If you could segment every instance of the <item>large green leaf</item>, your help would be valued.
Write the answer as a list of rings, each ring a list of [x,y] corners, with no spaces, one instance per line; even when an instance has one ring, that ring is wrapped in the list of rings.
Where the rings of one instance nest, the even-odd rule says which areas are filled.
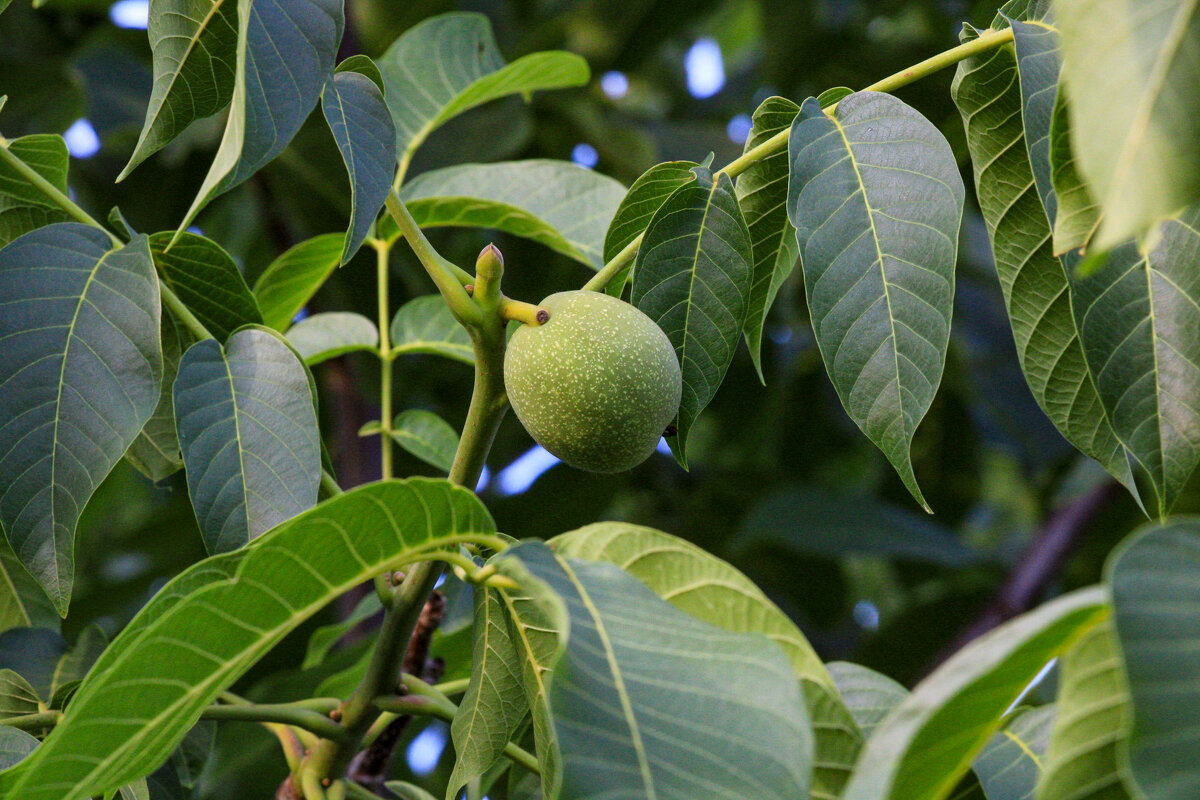
[[[605,231],[625,193],[625,188],[617,180],[569,162],[545,159],[489,164],[465,164],[424,173],[402,188],[401,195],[420,227],[463,226],[490,228],[531,239],[595,269],[601,266]]]
[[[58,630],[60,619],[48,597],[38,584],[21,563],[4,537],[0,535],[0,633],[11,628],[24,627],[37,627]]]
[[[6,163],[0,163],[0,247],[24,234],[51,223],[69,220],[69,216],[23,177],[16,173]],[[54,134],[35,134],[11,140],[7,145],[8,150],[62,192],[66,194],[69,153],[62,137]]]
[[[234,330],[246,324],[262,323],[260,310],[237,265],[229,254],[217,243],[200,235],[184,232],[172,246],[172,232],[155,233],[149,237],[150,248],[162,279],[206,328],[223,343]]]
[[[1033,800],[1057,710],[1051,705],[1020,712],[994,735],[975,760],[973,769],[988,800]]]
[[[316,416],[307,373],[297,355],[272,331],[256,327],[241,330],[230,337],[224,348],[211,338],[191,346],[182,358],[174,389],[174,403],[179,438],[186,467],[189,492],[208,552],[216,553],[239,548],[265,531],[316,504],[322,466]]]
[[[470,364],[474,364],[474,353],[469,334],[464,327],[455,320],[441,296],[436,294],[418,297],[403,305],[394,316],[390,328],[391,351],[394,356],[406,354],[428,354],[437,355]]]
[[[379,342],[379,334],[374,323],[362,315],[351,312],[324,312],[307,317],[287,330],[286,338],[308,365],[312,366],[334,357],[350,352],[375,350]]]
[[[1127,745],[1132,716],[1120,650],[1109,619],[1083,635],[1061,660],[1056,716],[1042,775],[1037,787],[1037,800],[1128,800],[1132,797],[1123,784],[1123,750]]]
[[[812,793],[816,798],[836,798],[847,780],[863,740],[823,664],[799,629],[751,580],[730,565],[685,540],[651,528],[624,523],[600,522],[560,535],[549,543],[562,558],[611,562],[643,582],[659,596],[694,617],[721,628],[739,633],[761,633],[781,647],[801,683],[815,735],[815,756]]]
[[[37,754],[15,770],[0,773],[0,793],[25,800],[79,800],[144,776],[164,761],[210,702],[291,630],[337,596],[377,574],[495,531],[493,521],[472,493],[441,480],[413,479],[370,484],[344,493],[264,534],[251,547],[202,560],[166,585],[104,653]]]
[[[496,590],[481,588],[475,591],[474,637],[471,680],[450,728],[457,759],[447,787],[446,800],[454,800],[464,785],[482,775],[503,755],[503,751],[529,713],[523,685],[523,664],[505,616],[504,603]]]
[[[704,796],[761,800],[806,797],[812,763],[812,733],[799,687],[782,652],[759,635],[735,633],[704,623],[664,602],[645,585],[610,563],[560,560],[540,544],[524,544],[504,557],[521,559],[527,568],[563,599],[570,621],[565,650],[555,668],[549,696],[563,768],[563,800],[624,796],[681,800]]]
[[[672,193],[693,178],[691,169],[700,165],[690,161],[671,161],[655,165],[639,176],[625,195],[612,218],[604,239],[603,259],[606,264],[644,232],[653,216]],[[621,297],[633,262],[632,258],[622,271],[612,277],[606,287],[606,293]]]
[[[791,171],[787,213],[797,232],[811,317],[826,368],[849,416],[887,456],[914,497],[928,509],[913,472],[910,449],[913,435],[933,400],[944,367],[954,295],[954,269],[964,193],[961,177],[948,144],[937,128],[916,111],[890,95],[864,91],[839,100],[835,116],[827,116],[815,99],[806,100],[793,126],[789,144]]]
[[[345,20],[342,0],[293,0],[285,6],[272,0],[243,0],[238,3],[235,80],[224,135],[209,172],[177,231],[184,232],[199,211],[214,197],[244,181],[279,154],[287,146],[318,101],[322,87],[332,74]]]
[[[877,728],[862,751],[857,768],[844,794],[844,800],[939,800],[946,798],[999,727],[1004,713],[1047,662],[1069,647],[1086,630],[1104,618],[1107,593],[1098,586],[1063,596],[1007,623],[967,645],[921,682]]]
[[[1118,763],[1126,763],[1139,791],[1130,794],[1153,800],[1190,800],[1200,793],[1200,664],[1195,655],[1200,644],[1200,519],[1182,518],[1160,526],[1148,526],[1125,543],[1110,559],[1107,572],[1113,598],[1115,629],[1123,656],[1132,704],[1132,730],[1125,751],[1118,753]]]
[[[1067,269],[1053,254],[1050,223],[1036,184],[1022,119],[1022,89],[1013,48],[1003,47],[960,63],[951,91],[963,119],[975,174],[976,195],[989,232],[999,281],[1004,296],[1021,366],[1037,403],[1069,442],[1099,463],[1136,496],[1136,488],[1124,448],[1107,418],[1086,359],[1073,316]],[[978,36],[975,30],[966,25],[962,37],[967,42]],[[1029,85],[1031,96],[1039,92]]]
[[[322,110],[342,156],[349,178],[351,190],[351,216],[340,261],[344,264],[356,253],[368,234],[390,190],[392,174],[396,166],[395,129],[380,87],[369,76],[353,71],[339,71],[328,79],[322,94]]]
[[[233,0],[156,0],[150,10],[148,33],[153,60],[154,79],[143,128],[133,154],[117,180],[123,179],[143,160],[167,144],[194,121],[216,113],[228,104],[234,91],[237,56],[237,2]]]
[[[659,324],[670,340],[680,361],[683,385],[682,399],[677,419],[677,434],[668,440],[679,462],[686,467],[686,443],[693,423],[717,391],[734,356],[745,319],[753,267],[751,239],[728,175],[715,175],[703,166],[692,169],[693,179],[676,189],[654,214],[636,257],[631,302]]]
[[[507,65],[496,44],[488,17],[474,13],[448,13],[425,20],[407,31],[394,42],[377,62],[385,83],[387,102],[395,122],[398,150],[405,165],[412,153],[434,129],[458,114],[497,98],[518,93],[528,96],[532,91],[583,85],[589,80],[587,61],[576,55],[564,52],[533,53]]]
[[[737,179],[736,190],[751,237],[754,260],[754,270],[744,331],[749,351],[760,380],[764,379],[761,361],[761,342],[766,317],[783,283],[793,271],[799,255],[795,231],[787,216],[789,159],[787,151],[780,151],[750,165]],[[750,132],[745,143],[745,152],[753,149],[781,131],[790,128],[800,108],[787,98],[771,97],[763,101],[754,113]]]
[[[887,715],[909,695],[908,690],[887,676],[860,665],[847,662],[833,662],[828,665],[829,674],[864,738],[869,738]]]
[[[159,294],[147,240],[143,235],[117,250],[103,231],[75,223],[59,223],[26,234],[0,250],[0,340],[0,372],[8,377],[0,384],[0,520],[16,555],[47,592],[60,614],[66,614],[73,578],[75,528],[85,503],[141,430],[157,406],[162,369]]]
[[[1200,272],[1195,268],[1200,256],[1200,205],[1159,226],[1154,248],[1149,251],[1131,243],[1110,252],[1100,267],[1087,277],[1073,280],[1071,288],[1075,315],[1087,360],[1095,376],[1098,391],[1115,431],[1125,445],[1134,468],[1146,476],[1157,497],[1157,510],[1161,517],[1167,513],[1200,460]]]
[[[160,338],[163,357],[163,372],[158,403],[153,413],[125,454],[125,459],[152,481],[159,481],[175,473],[184,466],[176,430],[173,401],[173,387],[182,353],[182,335],[171,314],[165,311],[161,316]]]
[[[811,487],[797,487],[770,494],[753,507],[742,524],[736,546],[743,550],[756,546],[776,547],[792,553],[836,559],[849,555],[879,556],[904,561],[960,567],[983,561],[982,554],[965,545],[953,532],[928,518],[868,497],[831,494]]]
[[[1149,230],[1156,221],[1200,200],[1200,87],[1200,3],[1195,0],[1081,0],[1056,4],[1064,54],[1064,79],[1069,92],[1072,144],[1082,172],[1104,212],[1096,238],[1097,247],[1108,248]]]
[[[286,330],[294,318],[338,266],[343,249],[344,235],[333,233],[318,236],[294,246],[276,258],[256,281],[253,292],[261,311],[264,324],[279,331]]]

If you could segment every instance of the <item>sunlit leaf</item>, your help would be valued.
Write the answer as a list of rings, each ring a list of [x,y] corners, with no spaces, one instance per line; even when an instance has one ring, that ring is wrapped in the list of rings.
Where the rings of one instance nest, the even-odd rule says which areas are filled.
[[[218,243],[199,235],[185,231],[172,246],[172,232],[155,233],[149,237],[151,251],[163,280],[197,318],[219,341],[224,342],[234,330],[246,324],[262,323],[260,310],[237,265]]]
[[[640,176],[629,189],[612,218],[604,238],[603,261],[607,263],[644,232],[653,216],[672,193],[693,178],[691,169],[699,165],[691,161],[671,161],[655,165]],[[606,286],[606,293],[615,296],[621,296],[633,264],[632,257],[625,268],[612,278]]]
[[[578,800],[622,795],[677,800],[699,796],[756,799],[805,797],[812,764],[812,733],[799,687],[782,652],[760,636],[735,633],[704,623],[664,602],[645,585],[610,563],[560,560],[540,544],[522,544],[502,558],[521,559],[528,570],[562,598],[569,617],[565,651],[555,667],[550,689],[550,704],[563,767],[563,797]]]
[[[931,404],[944,367],[954,292],[954,268],[964,191],[950,148],[936,127],[914,110],[890,95],[864,91],[840,100],[834,118],[825,114],[815,99],[807,99],[792,128],[789,150],[791,162],[788,214],[797,231],[811,318],[826,368],[849,415],[889,459],[914,497],[927,508],[913,472],[910,450],[915,430]]]
[[[393,318],[390,331],[391,351],[394,356],[409,354],[433,354],[470,364],[474,364],[474,353],[470,338],[465,328],[454,319],[445,302],[439,295],[427,295],[413,299],[400,308]]]
[[[73,581],[75,528],[85,503],[138,434],[157,406],[162,369],[158,285],[145,236],[117,250],[104,232],[77,223],[59,223],[33,231],[0,250],[0,339],[5,343],[0,356],[0,373],[8,376],[0,387],[0,520],[16,555],[47,592],[59,613],[65,615]]]
[[[465,164],[424,173],[402,188],[401,195],[420,227],[460,226],[489,228],[531,239],[595,269],[601,265],[601,253],[606,229],[625,193],[625,188],[614,179],[569,162],[545,159],[488,164]],[[390,222],[385,228],[395,230]]]
[[[1200,521],[1184,518],[1159,526],[1148,526],[1130,539],[1110,557],[1107,572],[1113,600],[1115,631],[1123,657],[1131,701],[1132,728],[1127,745],[1117,752],[1118,765],[1126,764],[1138,790],[1129,794],[1149,800],[1183,800],[1196,797],[1200,791],[1200,696],[1195,689],[1200,682],[1200,665],[1195,656],[1200,640]],[[1109,722],[1121,722],[1126,718],[1114,714]]]
[[[380,337],[374,323],[360,314],[349,312],[325,312],[306,317],[287,330],[286,338],[308,364],[312,366],[327,360],[350,352],[375,350]]]
[[[1123,785],[1123,749],[1127,746],[1132,715],[1121,655],[1110,619],[1081,635],[1079,640],[1063,657],[1060,664],[1060,682],[1057,697],[1057,714],[1044,760],[1045,766],[1037,788],[1037,800],[1124,800],[1132,797]]]
[[[385,570],[394,569],[475,536],[494,533],[494,522],[472,493],[441,480],[413,479],[372,484],[344,493],[261,536],[252,547],[206,559],[168,583],[106,650],[37,754],[17,769],[0,773],[0,793],[25,800],[79,800],[146,775],[166,759],[207,705],[288,633],[334,598]],[[132,683],[143,688],[131,693]]]
[[[1107,592],[1098,587],[1068,594],[1010,621],[968,644],[928,676],[887,716],[868,740],[844,796],[845,800],[939,800],[948,796],[999,727],[1005,711],[1049,660],[1059,655],[1083,632],[1103,619]]]
[[[1106,249],[1149,230],[1156,221],[1200,200],[1200,89],[1200,5],[1194,0],[1083,0],[1056,4],[1064,57],[1063,77],[1068,89],[1073,148],[1081,171],[1103,210],[1095,245]]]
[[[263,317],[263,324],[279,331],[286,330],[295,317],[337,267],[343,250],[344,235],[333,233],[315,237],[290,248],[271,263],[255,283],[253,292]]]
[[[174,389],[174,403],[180,442],[186,467],[189,492],[208,552],[216,553],[239,548],[265,531],[316,504],[321,472],[321,459],[316,416],[308,378],[302,363],[278,335],[258,327],[244,329],[230,337],[224,348],[211,339],[196,343],[183,355]]]
[[[397,149],[405,165],[411,154],[433,130],[456,115],[496,98],[519,93],[527,96],[536,90],[578,86],[587,82],[590,74],[586,61],[577,55],[559,51],[530,54],[508,64],[500,53],[493,36],[490,20],[482,14],[454,12],[427,19],[406,31],[378,60],[397,134]]]
[[[718,390],[736,350],[745,319],[753,267],[750,236],[728,175],[715,175],[703,166],[692,169],[693,179],[675,190],[654,214],[638,252],[631,295],[632,303],[661,326],[673,345],[681,366],[683,390],[677,421],[677,434],[668,440],[679,462],[686,467],[686,443],[694,422]]]
[[[748,349],[760,379],[765,382],[761,362],[761,348],[763,329],[767,315],[783,283],[794,270],[799,254],[795,231],[787,215],[789,160],[788,153],[781,150],[749,166],[737,179],[736,190],[751,238],[754,258],[754,269],[744,330]],[[792,101],[779,97],[770,97],[761,103],[752,116],[752,127],[744,146],[747,152],[783,130],[790,128],[800,108]]]
[[[829,674],[807,640],[793,622],[769,600],[753,582],[729,564],[686,541],[654,529],[626,523],[600,522],[560,535],[549,543],[564,558],[613,563],[640,580],[665,600],[694,617],[727,630],[744,633],[761,633],[782,648],[802,686],[815,734],[815,756],[812,793],[815,798],[837,798],[853,767],[862,739]]]
[[[183,233],[197,214],[214,197],[247,179],[285,149],[314,107],[327,78],[332,74],[344,23],[343,3],[338,0],[293,0],[285,6],[270,0],[243,0],[237,4],[237,31],[235,80],[224,135],[209,172],[178,229]]]
[[[990,235],[999,283],[1003,292],[1022,370],[1036,401],[1066,439],[1085,454],[1095,459],[1137,497],[1136,488],[1126,454],[1102,405],[1082,347],[1072,311],[1067,268],[1053,254],[1050,223],[1039,192],[1034,173],[1022,119],[1022,88],[1013,49],[1002,48],[965,60],[959,67],[951,92],[964,120],[975,174],[976,194]],[[967,42],[978,36],[974,29],[965,25],[962,37]],[[1026,125],[1036,123],[1035,107],[1024,117]],[[1035,141],[1047,134],[1043,131],[1031,134]],[[1031,95],[1039,94],[1032,85],[1027,87]]]
[[[351,216],[340,263],[348,261],[359,249],[384,203],[391,186],[392,174],[396,166],[395,129],[380,87],[369,76],[353,71],[338,71],[328,79],[322,93],[322,107],[324,115],[340,151],[349,177],[351,192]]]
[[[69,220],[69,215],[5,163],[0,163],[0,247],[24,234],[51,223]],[[52,134],[35,134],[11,140],[6,148],[64,194],[68,191],[67,182],[69,155],[63,137]]]

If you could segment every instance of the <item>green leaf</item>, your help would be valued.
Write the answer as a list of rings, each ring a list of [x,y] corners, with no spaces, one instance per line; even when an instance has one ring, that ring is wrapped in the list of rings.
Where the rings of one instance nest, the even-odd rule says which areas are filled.
[[[18,769],[0,773],[0,793],[25,800],[79,800],[146,775],[166,759],[207,705],[286,635],[334,598],[385,570],[394,569],[495,531],[490,515],[471,492],[439,479],[379,482],[348,491],[275,528],[248,548],[206,559],[183,572],[159,592],[104,653],[37,754]],[[148,687],[131,693],[129,685]]]
[[[202,208],[214,197],[247,179],[285,149],[316,104],[323,86],[332,73],[344,23],[343,3],[339,0],[294,0],[285,7],[267,0],[242,0],[238,5],[235,81],[223,138],[207,176],[177,231],[183,233]]]
[[[420,409],[411,409],[400,413],[394,418],[392,434],[393,440],[405,450],[425,462],[449,474],[459,443],[459,435],[451,426],[435,413]]]
[[[1129,800],[1132,795],[1124,788],[1122,775],[1127,771],[1122,763],[1132,717],[1120,650],[1115,638],[1112,622],[1107,620],[1084,634],[1061,660],[1056,716],[1042,775],[1037,787],[1037,800]]]
[[[1195,687],[1200,683],[1200,665],[1195,656],[1200,638],[1200,520],[1189,517],[1158,526],[1147,526],[1129,539],[1110,557],[1107,571],[1113,599],[1115,630],[1124,659],[1129,692],[1132,699],[1132,731],[1127,745],[1118,755],[1118,764],[1127,764],[1138,791],[1130,794],[1152,800],[1179,800],[1196,797],[1200,789],[1200,719],[1197,715],[1200,699]]]
[[[0,340],[5,343],[0,360],[0,373],[9,376],[0,386],[0,521],[18,558],[49,595],[59,613],[65,616],[73,581],[75,528],[85,503],[142,429],[158,402],[162,367],[158,284],[145,236],[117,250],[103,231],[75,223],[57,223],[24,235],[0,251]]]
[[[765,383],[761,362],[762,334],[767,315],[782,285],[794,269],[799,255],[795,230],[787,216],[789,161],[788,152],[780,151],[750,165],[736,180],[737,195],[751,236],[754,261],[753,276],[746,319],[743,330],[751,357],[760,379]],[[791,126],[799,111],[799,106],[783,97],[769,97],[760,104],[752,118],[752,126],[744,147],[746,153]]]
[[[1100,223],[1100,209],[1079,173],[1070,142],[1070,128],[1068,104],[1064,87],[1060,85],[1053,110],[1050,131],[1050,159],[1053,187],[1058,199],[1058,208],[1053,227],[1053,247],[1056,255],[1061,255],[1073,249],[1084,250],[1093,238]]]
[[[257,280],[253,291],[263,317],[263,324],[279,331],[286,330],[294,318],[338,266],[343,248],[344,234],[331,233],[318,236],[294,246],[275,259]]]
[[[335,73],[354,72],[368,77],[379,89],[382,94],[385,90],[383,79],[378,67],[370,57],[360,54],[356,54],[345,59],[335,67]]]
[[[1097,389],[1114,429],[1126,447],[1135,469],[1147,478],[1157,496],[1157,514],[1165,517],[1200,460],[1200,273],[1195,268],[1200,252],[1200,205],[1160,225],[1153,250],[1145,250],[1131,243],[1111,251],[1098,269],[1085,278],[1073,279],[1071,288],[1075,314],[1087,359],[1096,378]]]
[[[853,719],[865,739],[869,739],[886,716],[909,695],[908,690],[887,676],[863,666],[847,662],[833,662],[827,665],[828,671]]]
[[[514,547],[503,558],[520,558],[528,569],[562,598],[570,618],[565,651],[555,667],[550,691],[555,733],[562,755],[564,800],[622,796],[681,800],[704,796],[752,800],[806,797],[812,763],[812,733],[799,687],[782,652],[759,635],[733,633],[704,623],[664,602],[646,586],[612,564],[561,560],[537,543]]]
[[[474,353],[470,338],[465,328],[455,320],[445,302],[439,295],[427,295],[413,299],[400,308],[394,316],[390,327],[391,353],[395,356],[406,354],[432,354],[470,364],[474,364]]]
[[[693,423],[717,391],[734,356],[746,315],[753,265],[751,240],[729,176],[715,175],[703,166],[692,169],[693,179],[676,189],[654,214],[638,252],[630,301],[662,327],[675,349],[682,370],[683,392],[677,420],[678,434],[668,440],[676,457],[686,469],[686,443]]]
[[[379,335],[374,323],[360,314],[348,312],[324,312],[307,317],[287,330],[286,338],[308,365],[312,366],[349,352],[375,350],[379,342]]]
[[[1103,618],[1107,596],[1102,588],[1096,587],[1067,594],[1003,625],[967,645],[926,678],[876,729],[860,756],[859,764],[843,796],[845,800],[938,800],[947,797],[1000,725],[1004,713],[1046,663],[1071,645],[1085,631]]]
[[[0,248],[24,234],[52,223],[66,221],[70,218],[62,209],[52,203],[41,190],[33,186],[6,164],[0,162]],[[11,140],[7,146],[8,150],[66,195],[68,190],[67,181],[69,154],[63,137],[53,134],[34,134]]]
[[[1200,137],[1200,4],[1193,0],[1159,0],[1150,4],[1128,0],[1088,0],[1057,5],[1064,57],[1063,77],[1069,93],[1072,143],[1082,173],[1104,212],[1094,244],[1103,250],[1146,232],[1160,219],[1200,200],[1200,151],[1195,146]]]
[[[322,107],[325,118],[337,144],[349,176],[351,191],[351,216],[340,261],[343,265],[356,253],[368,234],[390,190],[392,175],[396,166],[395,129],[380,87],[369,76],[353,71],[338,71],[329,78],[322,93]]]
[[[480,587],[475,592],[474,638],[471,680],[450,728],[457,759],[447,787],[446,799],[453,800],[467,783],[482,775],[503,756],[504,749],[528,715],[522,675],[523,665],[506,620],[503,601],[496,590]]]
[[[830,494],[811,487],[796,487],[769,495],[752,508],[742,524],[736,544],[741,551],[760,545],[782,548],[791,553],[838,559],[848,555],[880,556],[908,562],[936,564],[949,567],[963,567],[983,561],[982,554],[965,545],[952,531],[934,522],[926,515],[918,515],[872,498]]]
[[[1056,709],[1051,705],[1021,712],[1001,730],[994,735],[974,762],[973,769],[988,800],[1033,800],[1055,717]]]
[[[928,509],[913,472],[910,449],[913,435],[933,400],[944,368],[954,293],[954,270],[965,189],[949,146],[935,125],[891,95],[862,91],[839,101],[835,118],[825,115],[816,99],[806,100],[793,126],[789,146],[791,167],[787,215],[797,230],[811,319],[826,368],[848,414],[890,460],[914,498]]]
[[[36,690],[28,681],[12,669],[2,669],[0,673],[0,720],[18,716],[36,713],[41,710],[40,705],[40,699]]]
[[[997,274],[1004,297],[1021,367],[1034,398],[1064,437],[1084,454],[1096,460],[1137,497],[1137,492],[1125,451],[1101,403],[1073,316],[1067,268],[1052,253],[1050,223],[1036,184],[1022,120],[1022,88],[1013,49],[1003,47],[960,63],[951,91],[963,119],[975,174],[976,195],[991,239]],[[961,39],[969,41],[977,37],[975,29],[965,26]],[[1031,132],[1030,140],[1038,140],[1044,132]],[[1028,125],[1036,107],[1024,119]],[[1031,95],[1039,94],[1025,81]]]
[[[401,195],[420,227],[461,226],[489,228],[530,239],[595,269],[602,265],[601,254],[605,232],[626,191],[618,181],[589,169],[568,162],[543,159],[488,164],[465,164],[424,173],[402,188]]]
[[[569,619],[562,599],[536,575],[521,558],[506,557],[502,555],[489,562],[495,565],[499,573],[513,579],[519,588],[498,590],[502,600],[510,639],[519,655],[526,703],[531,712],[531,725],[541,772],[540,784],[543,797],[558,797],[562,782],[562,760],[550,707],[550,683],[555,666],[560,660],[569,630]],[[556,558],[548,549],[537,545],[529,557],[552,561]]]
[[[339,622],[323,626],[314,630],[309,639],[305,657],[301,668],[307,670],[321,664],[337,641],[358,624],[381,611],[382,607],[377,593],[371,591],[361,599],[352,612]]]
[[[152,415],[125,454],[125,459],[152,481],[160,481],[172,475],[184,466],[176,430],[173,400],[173,387],[182,354],[181,334],[173,317],[168,311],[161,314],[160,338],[163,356],[163,373],[158,403]]]
[[[167,231],[149,236],[150,248],[162,279],[206,328],[222,343],[235,330],[245,324],[262,324],[262,316],[256,301],[233,258],[218,243],[199,235],[184,231],[171,246],[173,234]]]
[[[433,130],[456,115],[494,99],[518,93],[528,97],[533,91],[585,85],[590,75],[586,60],[574,54],[558,51],[529,54],[507,65],[496,44],[488,17],[475,13],[448,13],[425,20],[409,29],[393,43],[378,61],[385,85],[388,104],[395,122],[398,150],[404,167],[415,150]]]
[[[46,594],[21,563],[4,536],[0,535],[0,633],[15,627],[34,627],[58,630],[61,620]]]
[[[17,764],[34,752],[40,743],[36,738],[22,730],[6,726],[0,726],[0,769],[6,769]]]
[[[850,773],[862,741],[849,712],[839,698],[834,682],[800,630],[752,581],[729,564],[685,540],[651,528],[624,523],[602,521],[553,538],[549,543],[562,558],[613,563],[644,583],[660,597],[701,621],[736,633],[762,633],[782,649],[802,687],[815,732],[815,766],[812,791],[814,798],[837,798]]]
[[[698,165],[691,161],[671,161],[655,165],[640,176],[629,189],[612,218],[604,239],[603,258],[605,263],[610,261],[636,238],[644,232],[656,212],[674,191],[694,179],[691,170]],[[621,297],[633,263],[631,258],[624,269],[610,280],[606,287],[607,294]]]
[[[93,623],[85,627],[70,650],[61,656],[56,665],[51,682],[50,689],[51,697],[61,695],[65,688],[82,680],[101,655],[109,642],[108,636],[98,624]]]
[[[154,79],[143,128],[133,154],[117,180],[123,180],[138,164],[170,142],[194,121],[215,114],[229,103],[234,91],[238,38],[237,2],[233,0],[156,0],[149,15],[148,32],[153,60]]]
[[[264,328],[246,328],[232,335],[224,348],[211,339],[194,344],[183,356],[174,389],[174,401],[179,437],[186,466],[189,491],[207,550],[212,554],[239,548],[265,531],[316,504],[322,466],[316,416],[308,377],[301,361],[277,334]]]

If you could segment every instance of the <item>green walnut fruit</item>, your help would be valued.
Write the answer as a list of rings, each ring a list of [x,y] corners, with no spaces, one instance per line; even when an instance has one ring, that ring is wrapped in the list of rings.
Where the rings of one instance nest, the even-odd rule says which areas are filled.
[[[670,341],[654,321],[631,305],[601,292],[571,291],[551,295],[538,304],[551,315],[545,325],[520,327],[510,339],[504,367],[505,385],[513,410],[531,436],[549,451],[574,467],[598,473],[613,473],[630,469],[648,458],[678,411],[682,387],[680,367]]]

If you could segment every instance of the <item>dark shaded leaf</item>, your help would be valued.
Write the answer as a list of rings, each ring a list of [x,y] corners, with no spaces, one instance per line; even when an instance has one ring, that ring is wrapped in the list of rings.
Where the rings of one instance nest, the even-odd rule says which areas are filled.
[[[172,246],[172,232],[155,233],[149,237],[150,248],[163,280],[197,318],[221,343],[235,330],[245,324],[262,324],[262,314],[236,263],[218,243],[199,235],[185,231]]]
[[[67,221],[70,217],[61,208],[54,204],[37,188],[32,186],[5,163],[0,163],[0,247],[24,234],[51,223]],[[50,134],[34,134],[11,140],[7,145],[8,150],[66,195],[69,155],[65,142],[61,136]]]
[[[653,216],[672,193],[682,185],[693,179],[691,169],[699,165],[691,161],[671,161],[655,165],[640,176],[629,189],[612,218],[604,239],[603,260],[606,264],[644,232]],[[606,287],[606,293],[621,297],[634,261],[632,257],[625,268],[611,279]]]

